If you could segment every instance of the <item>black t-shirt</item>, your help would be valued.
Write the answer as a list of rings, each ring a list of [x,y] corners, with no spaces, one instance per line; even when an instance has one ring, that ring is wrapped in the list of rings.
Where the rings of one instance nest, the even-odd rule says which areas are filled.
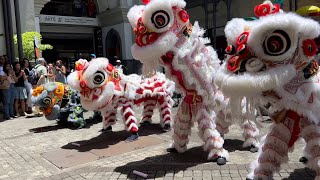
[[[24,83],[24,79],[22,75],[15,84],[16,87],[24,87],[25,86]],[[17,77],[20,75],[20,71],[19,73],[15,72],[16,77]]]

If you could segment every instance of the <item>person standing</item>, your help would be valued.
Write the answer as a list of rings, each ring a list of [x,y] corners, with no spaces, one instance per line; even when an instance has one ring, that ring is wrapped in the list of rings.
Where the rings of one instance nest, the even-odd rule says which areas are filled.
[[[14,84],[16,89],[15,102],[15,111],[17,116],[19,116],[19,111],[18,106],[19,108],[19,102],[20,102],[22,114],[20,115],[24,116],[27,115],[25,110],[26,108],[26,102],[25,104],[27,97],[27,92],[25,86],[25,81],[27,78],[26,74],[25,74],[24,70],[21,69],[21,65],[19,63],[15,63],[14,67],[15,75],[17,78],[17,80],[15,84]]]
[[[48,72],[47,77],[49,82],[55,82],[55,75],[54,68],[52,63],[49,63],[48,66]]]
[[[15,116],[14,109],[14,103],[16,91],[15,89],[15,85],[14,85],[17,79],[13,70],[11,64],[7,63],[4,66],[4,72],[7,78],[8,84],[8,88],[3,90],[4,102],[4,118],[6,121],[18,116]]]
[[[0,86],[2,86],[2,85],[6,79],[5,74],[3,70],[4,68],[3,69],[5,62],[5,60],[3,56],[0,56]],[[2,95],[3,91],[1,87],[0,92],[0,97],[1,95],[0,100],[0,102],[4,103],[3,94]]]
[[[57,60],[56,62],[55,73],[55,80],[56,82],[60,82],[64,84],[68,83],[66,81],[66,69],[61,60]]]
[[[21,63],[20,63],[27,77],[27,79],[25,81],[25,86],[27,93],[27,98],[26,102],[27,106],[27,111],[26,111],[29,117],[33,116],[32,107],[32,99],[31,101],[32,93],[32,85],[29,81],[30,77],[31,72],[30,74],[32,68],[30,63],[28,59],[26,58],[25,57]]]
[[[36,65],[35,68],[37,75],[39,79],[37,83],[37,86],[46,84],[47,83],[47,79],[46,77],[48,73],[47,70],[46,65],[45,67],[46,62],[44,58],[39,58],[38,61],[39,64]]]

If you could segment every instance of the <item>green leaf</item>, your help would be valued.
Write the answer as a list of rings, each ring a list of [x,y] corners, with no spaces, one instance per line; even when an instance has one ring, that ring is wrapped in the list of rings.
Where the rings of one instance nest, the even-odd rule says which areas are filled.
[[[42,37],[40,33],[36,32],[26,32],[21,35],[22,37],[22,41],[24,57],[30,59],[35,59],[34,53],[35,55],[34,48],[34,37],[36,36],[39,42],[39,50],[42,51],[53,49],[53,46],[49,44],[41,44]],[[18,43],[17,42],[17,35],[15,35],[14,38],[14,43],[17,48]]]

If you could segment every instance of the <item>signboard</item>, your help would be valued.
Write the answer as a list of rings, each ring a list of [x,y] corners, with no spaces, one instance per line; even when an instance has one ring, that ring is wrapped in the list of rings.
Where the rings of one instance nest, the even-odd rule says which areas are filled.
[[[63,16],[45,15],[40,15],[39,19],[41,24],[57,24],[74,25],[91,26],[98,26],[98,23],[97,18],[78,17],[67,16]]]

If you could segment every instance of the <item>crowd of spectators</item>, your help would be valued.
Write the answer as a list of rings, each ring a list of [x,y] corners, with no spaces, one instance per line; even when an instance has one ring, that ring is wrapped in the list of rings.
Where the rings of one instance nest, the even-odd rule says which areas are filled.
[[[42,115],[38,109],[33,107],[31,100],[31,96],[32,88],[41,85],[45,84],[48,82],[57,82],[66,83],[66,68],[61,60],[57,60],[54,65],[53,63],[47,64],[44,58],[39,58],[36,63],[37,64],[33,67],[27,58],[20,61],[10,64],[6,56],[0,56],[0,103],[2,103],[3,108],[0,109],[3,111],[5,121],[22,116],[29,116],[29,117]]]

